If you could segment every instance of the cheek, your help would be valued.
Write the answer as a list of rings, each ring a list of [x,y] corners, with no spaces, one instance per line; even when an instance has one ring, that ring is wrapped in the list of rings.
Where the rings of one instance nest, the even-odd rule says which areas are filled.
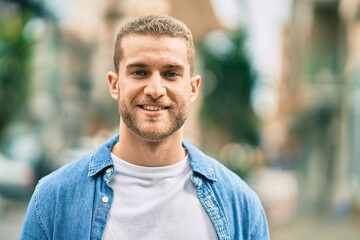
[[[125,99],[127,101],[131,100],[141,93],[141,86],[133,86],[130,84],[124,84],[124,85],[119,87],[120,97],[121,99]]]
[[[182,85],[175,86],[171,88],[171,92],[182,97],[183,98],[189,98],[191,93],[191,85],[189,84],[180,84]]]

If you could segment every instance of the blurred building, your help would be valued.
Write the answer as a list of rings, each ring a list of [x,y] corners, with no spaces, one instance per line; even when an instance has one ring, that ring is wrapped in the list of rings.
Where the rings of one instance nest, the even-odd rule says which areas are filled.
[[[360,2],[349,0],[340,1],[332,0],[325,1],[321,0],[293,0],[292,17],[283,32],[282,59],[280,81],[277,91],[278,101],[276,114],[265,120],[264,133],[265,139],[270,139],[264,147],[271,164],[282,169],[290,169],[297,170],[300,187],[299,206],[302,210],[326,214],[330,213],[340,216],[348,214],[354,203],[359,204],[360,153],[358,148],[359,140],[358,87],[360,60],[359,22]]]
[[[290,104],[285,107],[288,116],[292,117],[287,122],[288,129],[284,148],[293,149],[298,155],[298,161],[297,165],[300,172],[299,178],[301,184],[302,202],[304,206],[308,206],[310,211],[316,210],[322,213],[326,212],[332,208],[337,169],[337,164],[340,160],[340,139],[335,136],[340,136],[341,111],[343,80],[342,71],[344,51],[341,47],[344,41],[342,33],[343,29],[338,12],[338,5],[336,1],[295,1],[292,21],[289,27],[291,51],[289,53],[289,66],[284,75],[284,95],[282,102]]]
[[[360,83],[360,1],[356,0],[340,0],[339,11],[344,25],[344,35],[346,46],[346,57],[344,67],[343,111],[342,132],[341,139],[342,145],[341,149],[340,162],[338,165],[339,171],[339,192],[351,196],[356,202],[357,208],[360,209],[360,150],[359,146],[360,138],[360,110],[359,106],[360,100],[360,93],[359,89]]]

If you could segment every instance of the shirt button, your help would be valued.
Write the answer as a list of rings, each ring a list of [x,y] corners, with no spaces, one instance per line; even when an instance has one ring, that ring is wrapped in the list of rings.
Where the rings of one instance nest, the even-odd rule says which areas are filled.
[[[105,196],[103,197],[102,198],[102,202],[107,203],[109,200],[109,198]]]
[[[107,174],[110,174],[112,171],[111,167],[110,169],[109,167],[106,171]]]

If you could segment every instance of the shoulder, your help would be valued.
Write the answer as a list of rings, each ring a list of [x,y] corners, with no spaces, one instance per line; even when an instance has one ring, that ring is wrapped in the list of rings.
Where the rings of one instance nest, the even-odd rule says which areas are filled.
[[[257,196],[253,190],[249,187],[247,183],[236,174],[219,161],[207,155],[200,150],[196,147],[192,145],[188,142],[184,141],[184,145],[188,152],[192,169],[195,173],[201,176],[209,181],[213,187],[217,187],[231,195],[238,195],[239,197],[243,196],[247,196],[251,198],[257,198]]]
[[[25,222],[27,226],[26,231],[30,231],[30,233],[36,232],[40,234],[38,229],[42,229],[47,236],[51,236],[52,231],[51,227],[59,214],[58,210],[61,212],[64,207],[67,207],[72,200],[80,198],[76,196],[84,192],[84,184],[80,184],[87,178],[87,172],[89,159],[89,155],[87,155],[62,167],[42,178],[37,185],[28,206]],[[33,226],[39,226],[37,230],[31,230]]]
[[[37,197],[41,196],[48,197],[50,192],[56,193],[57,191],[59,194],[59,190],[67,188],[72,186],[76,186],[76,184],[82,182],[87,178],[90,159],[91,154],[87,154],[82,157],[67,164],[54,171],[48,175],[42,178],[37,185],[34,193]]]
[[[236,226],[236,222],[242,225],[241,230],[236,233],[241,235],[245,239],[269,239],[268,230],[268,226],[265,212],[261,202],[256,192],[242,179],[236,174],[230,170],[220,162],[208,156],[208,160],[212,163],[217,180],[209,184],[213,190],[216,197],[224,210],[225,214],[228,218],[228,221],[234,223],[231,225]]]
[[[63,166],[41,179],[38,184],[37,189],[42,190],[47,190],[55,188],[61,188],[69,186],[74,186],[72,187],[80,186],[89,181],[94,176],[101,171],[106,167],[113,164],[111,158],[110,153],[112,145],[117,141],[119,135],[115,135],[109,139],[102,145],[93,151],[89,153],[84,155],[78,159],[71,162]]]
[[[252,239],[253,236],[260,235],[265,237],[255,238],[254,239],[268,239],[267,234],[267,221],[263,207],[258,196],[246,182],[219,161],[205,154],[188,143],[184,145],[186,147],[189,153],[194,174],[203,179],[202,184],[210,188],[213,194],[224,214],[228,223],[237,230],[233,233],[234,239]]]

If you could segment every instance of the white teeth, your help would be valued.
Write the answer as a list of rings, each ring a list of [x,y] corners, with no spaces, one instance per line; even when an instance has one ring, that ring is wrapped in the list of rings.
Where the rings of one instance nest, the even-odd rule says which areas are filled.
[[[159,111],[165,109],[164,107],[149,105],[144,105],[142,108],[149,111]]]

